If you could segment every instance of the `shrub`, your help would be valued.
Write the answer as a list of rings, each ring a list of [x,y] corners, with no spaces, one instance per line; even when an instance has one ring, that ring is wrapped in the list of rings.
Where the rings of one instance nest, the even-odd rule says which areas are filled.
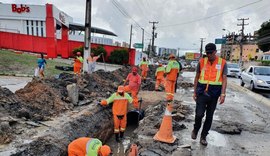
[[[110,63],[121,64],[126,64],[128,63],[129,55],[127,50],[125,49],[117,49],[113,51],[112,52],[109,58],[109,60],[112,62]]]
[[[263,65],[268,66],[270,66],[270,60],[263,60],[261,61]]]
[[[97,56],[103,53],[105,59],[107,55],[107,52],[103,46],[100,45],[96,48],[91,48],[91,54],[92,52],[96,55],[94,56]],[[102,56],[97,60],[99,62],[103,62],[103,60]]]
[[[78,52],[81,52],[81,56],[84,56],[84,47],[83,46],[79,46],[81,47],[74,48],[72,52],[74,57],[75,56],[76,56],[77,51]]]

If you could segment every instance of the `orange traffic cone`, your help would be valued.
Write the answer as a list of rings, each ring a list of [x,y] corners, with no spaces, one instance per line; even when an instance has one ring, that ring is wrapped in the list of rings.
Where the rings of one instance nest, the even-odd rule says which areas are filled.
[[[130,152],[129,152],[128,156],[137,156],[138,154],[138,148],[136,144],[132,144],[130,148]]]
[[[171,114],[172,110],[172,104],[168,103],[165,111],[165,115],[164,116],[159,130],[154,137],[154,141],[155,140],[167,143],[174,143],[174,142],[176,138],[177,137],[173,136],[172,123],[172,118]]]

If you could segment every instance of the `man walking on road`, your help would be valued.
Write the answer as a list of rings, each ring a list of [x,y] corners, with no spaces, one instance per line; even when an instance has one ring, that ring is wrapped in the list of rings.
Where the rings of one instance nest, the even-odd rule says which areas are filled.
[[[89,72],[88,73],[90,74],[94,72],[95,70],[96,62],[100,57],[100,55],[96,56],[95,57],[93,51],[87,59],[88,67]]]
[[[199,130],[205,113],[206,111],[206,117],[201,134],[200,143],[205,146],[208,144],[206,140],[206,136],[208,135],[208,131],[210,130],[213,118],[214,113],[219,98],[220,105],[224,103],[226,94],[227,78],[227,68],[226,61],[220,57],[216,56],[216,45],[212,43],[208,43],[205,47],[207,57],[201,58],[197,66],[196,75],[194,81],[194,93],[193,97],[196,102],[195,122],[193,130],[191,136],[192,139],[196,139]]]
[[[175,60],[175,56],[174,54],[170,54],[169,59],[170,59],[166,68],[165,73],[167,76],[166,75],[165,89],[167,102],[168,100],[169,102],[173,100],[174,99],[175,85],[177,77],[177,75],[179,72],[179,67],[180,69],[179,63]]]

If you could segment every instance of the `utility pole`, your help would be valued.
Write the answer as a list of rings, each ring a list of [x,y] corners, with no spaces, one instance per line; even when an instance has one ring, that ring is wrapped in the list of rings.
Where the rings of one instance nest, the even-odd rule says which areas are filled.
[[[156,36],[155,35],[155,28],[156,30],[155,24],[156,24],[160,23],[156,21],[150,22],[152,21],[148,22],[153,24],[152,29],[153,30],[152,33],[152,49],[151,47],[153,55],[155,53],[154,48],[154,40]],[[148,56],[149,58],[149,53]]]
[[[132,30],[133,26],[131,24],[130,34],[130,38],[129,49],[129,53],[131,49],[132,39]]]
[[[204,39],[206,38],[200,38],[201,40],[200,55],[200,57],[204,56],[202,55],[203,49],[203,42],[205,42]]]
[[[142,31],[142,51],[143,53],[144,45],[144,29],[142,28],[141,27]]]
[[[85,30],[84,47],[84,52],[83,59],[84,57],[83,66],[83,70],[84,72],[88,72],[88,68],[87,61],[86,61],[89,56],[91,52],[91,12],[92,0],[86,0],[86,4],[85,17]]]
[[[243,19],[245,18],[241,18],[236,20],[241,21],[243,22],[241,24],[237,24],[237,26],[241,26],[241,31],[240,29],[241,33],[241,38],[239,42],[240,46],[240,54],[239,63],[240,69],[243,65],[242,59],[243,51],[243,45],[244,33],[244,29],[245,25],[249,25],[247,24],[245,24],[245,20],[249,20],[249,18]]]
[[[151,45],[152,39],[148,39],[150,40],[149,44],[148,53],[148,58],[152,47]]]

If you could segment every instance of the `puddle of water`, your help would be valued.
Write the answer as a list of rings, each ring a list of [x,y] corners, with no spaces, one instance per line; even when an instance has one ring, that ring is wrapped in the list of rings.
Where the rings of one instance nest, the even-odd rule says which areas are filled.
[[[215,131],[211,131],[210,129],[209,134],[207,137],[208,142],[209,144],[214,146],[225,147],[227,146],[227,142],[223,134],[221,134]]]

